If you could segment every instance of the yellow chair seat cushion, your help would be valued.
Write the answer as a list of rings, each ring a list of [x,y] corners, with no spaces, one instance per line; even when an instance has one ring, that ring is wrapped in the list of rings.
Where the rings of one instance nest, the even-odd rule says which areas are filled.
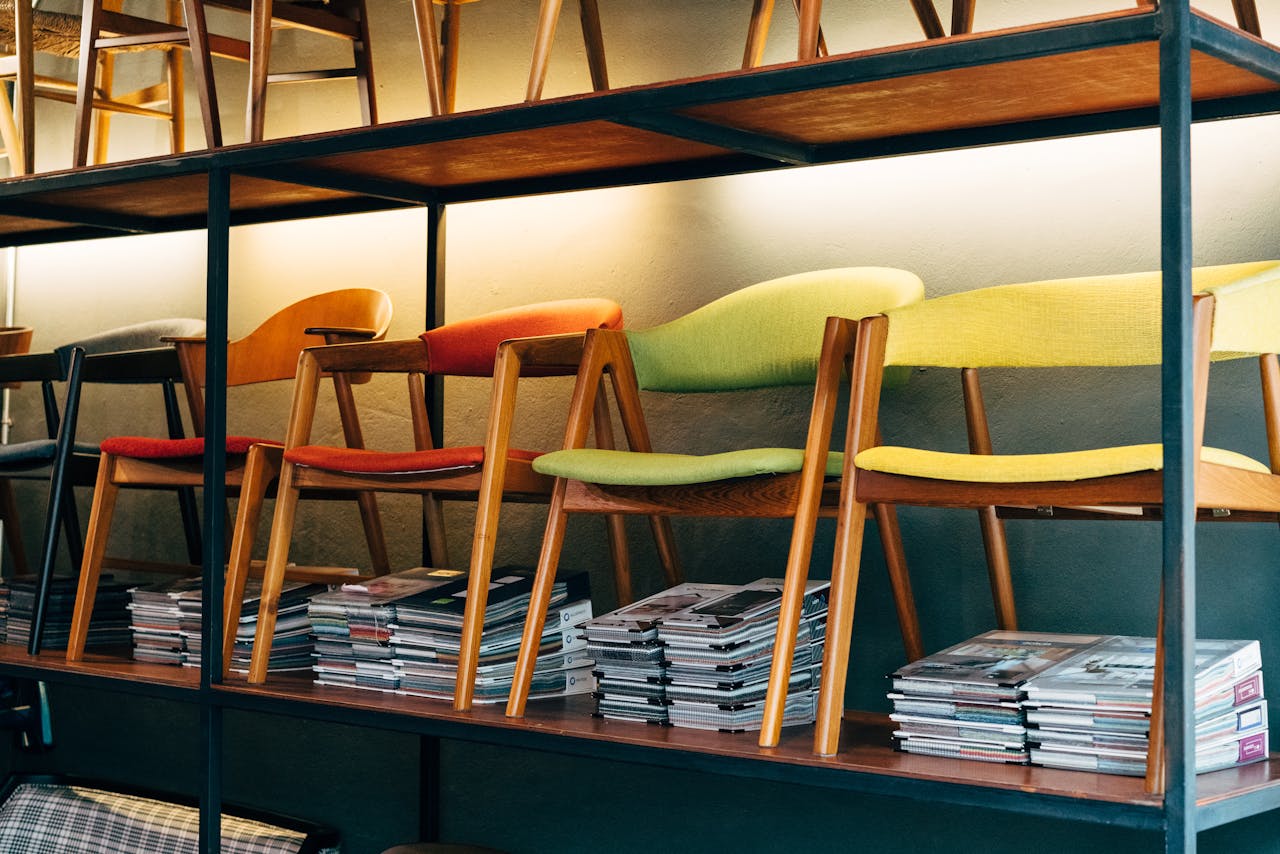
[[[1017,455],[982,455],[955,453],[891,446],[881,446],[864,450],[855,457],[855,464],[860,469],[898,475],[953,481],[996,483],[1029,483],[1078,480],[1160,470],[1163,466],[1161,444],[1145,444],[1070,452]],[[1268,467],[1244,455],[1222,449],[1202,447],[1202,461],[1268,474]]]
[[[586,448],[556,451],[539,456],[533,463],[534,471],[545,475],[601,484],[631,486],[674,486],[720,481],[732,478],[800,472],[803,462],[803,451],[799,449],[777,448],[760,448],[705,455],[651,453]],[[826,476],[840,476],[843,464],[843,453],[831,452],[826,461]]]

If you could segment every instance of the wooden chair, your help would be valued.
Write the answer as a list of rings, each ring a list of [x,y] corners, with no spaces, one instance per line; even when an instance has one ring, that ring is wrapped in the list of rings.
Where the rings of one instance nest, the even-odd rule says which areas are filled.
[[[299,367],[262,590],[264,604],[277,600],[291,542],[295,505],[302,489],[359,489],[422,494],[432,564],[449,567],[440,502],[446,498],[478,501],[454,702],[455,709],[470,709],[502,501],[546,502],[552,480],[531,470],[536,453],[510,447],[519,378],[573,374],[586,329],[619,329],[623,312],[614,302],[597,298],[540,303],[496,312],[438,327],[410,340],[306,350]],[[351,371],[407,373],[415,450],[402,453],[309,445],[319,377],[326,371],[337,377]],[[423,375],[492,378],[491,399],[483,446],[433,447],[423,395]],[[261,607],[249,678],[254,683],[266,679],[274,621],[274,608]],[[609,526],[615,573],[629,578],[629,566],[620,517]],[[656,521],[653,528],[670,582],[679,581],[669,527]],[[227,578],[228,598],[237,602],[244,578]],[[236,615],[227,614],[227,661]],[[605,447],[611,446],[612,436],[606,425],[599,435]],[[504,340],[542,336],[507,345]]]
[[[106,550],[117,496],[122,488],[167,489],[197,487],[203,485],[205,338],[173,338],[182,367],[183,382],[198,437],[180,440],[130,436],[109,438],[102,446],[66,660],[81,660]],[[309,346],[382,338],[393,313],[389,296],[374,289],[353,288],[313,295],[278,311],[247,336],[227,344],[227,386],[233,387],[293,377],[300,352]],[[246,573],[264,499],[279,467],[283,447],[277,443],[245,436],[227,435],[226,487],[241,496],[228,550],[233,573]],[[374,495],[362,492],[356,495],[375,573],[385,573],[389,564]],[[336,376],[334,383],[344,434],[349,446],[357,449],[363,442],[348,377]],[[149,562],[113,560],[113,565],[139,570],[165,569]],[[325,574],[298,570],[298,577],[315,578]]]
[[[165,336],[195,334],[205,329],[203,321],[192,319],[169,319],[143,323],[104,332],[45,353],[1,356],[0,379],[8,388],[20,382],[39,382],[43,399],[47,437],[0,445],[0,516],[18,575],[29,574],[30,570],[20,533],[21,523],[13,491],[14,480],[41,480],[47,482],[46,510],[36,596],[28,647],[32,655],[40,651],[60,529],[64,532],[73,565],[79,565],[84,547],[72,490],[76,486],[92,486],[98,460],[98,448],[76,441],[81,390],[85,383],[121,385],[160,385],[170,436],[182,438],[182,423],[175,386],[182,376],[174,347],[161,345]],[[198,525],[195,519],[194,495],[190,491],[178,494],[190,554],[199,554]],[[54,382],[66,382],[65,398],[60,412],[53,389]]]
[[[793,519],[793,530],[786,572],[788,577],[807,570],[818,515],[834,515],[836,485],[827,478],[840,472],[839,456],[814,443],[821,419],[830,425],[841,364],[820,349],[822,324],[829,314],[865,315],[916,302],[924,295],[920,279],[907,272],[884,268],[847,268],[799,274],[758,284],[729,295],[670,323],[645,331],[592,330],[585,345],[562,450],[537,458],[533,471],[556,480],[507,715],[522,716],[529,693],[538,646],[570,513],[600,513]],[[654,453],[640,405],[639,391],[682,393],[715,392],[812,384],[820,378],[805,449],[758,448],[705,455]],[[922,654],[916,617],[892,506],[877,508],[907,654],[912,660]],[[586,438],[601,397],[600,385],[609,377],[630,451],[585,449]],[[792,644],[800,617],[797,611],[788,635]]]
[[[3,0],[0,4],[0,41],[12,48],[7,55],[0,56],[0,80],[13,81],[15,97],[11,103],[7,92],[0,92],[0,133],[13,175],[28,174],[34,170],[34,106],[36,97],[71,103],[76,101],[77,82],[34,73],[34,55],[39,53],[76,59],[80,54],[81,19],[76,15],[33,9],[30,4]],[[104,160],[109,134],[109,117],[116,112],[164,120],[170,125],[171,152],[183,151],[183,135],[182,72],[180,58],[172,47],[166,49],[161,82],[129,93],[113,93],[114,63],[113,54],[102,54],[94,71],[98,82],[92,93],[90,108],[98,114],[96,163]],[[119,0],[108,6],[111,25],[126,30],[137,29],[137,20],[118,14]],[[155,44],[132,45],[131,50],[154,50]],[[170,3],[171,15],[176,14],[176,3]]]
[[[885,502],[963,508],[995,507],[1019,516],[1038,508],[1039,514],[1071,518],[1160,519],[1162,506],[1162,447],[1158,443],[1060,453],[1001,455],[992,453],[980,404],[969,394],[969,422],[982,421],[979,440],[968,455],[883,445],[876,435],[881,370],[886,366],[907,365],[962,368],[967,386],[977,389],[975,369],[985,367],[1107,367],[1161,363],[1160,273],[1148,273],[995,287],[947,296],[859,321],[832,320],[827,337],[853,361],[852,392],[845,459],[841,515],[814,750],[827,756],[837,752],[852,618],[866,505]],[[1200,519],[1216,518],[1226,511],[1232,520],[1278,521],[1280,511],[1280,371],[1275,352],[1280,349],[1276,308],[1280,303],[1280,261],[1195,269],[1194,334],[1196,505]],[[1271,458],[1270,467],[1234,452],[1202,445],[1210,352],[1221,358],[1260,353],[1263,404]],[[1153,709],[1148,788],[1162,790],[1162,710],[1158,688]],[[1162,685],[1163,648],[1158,644],[1156,686]],[[788,581],[802,585],[803,572]]]

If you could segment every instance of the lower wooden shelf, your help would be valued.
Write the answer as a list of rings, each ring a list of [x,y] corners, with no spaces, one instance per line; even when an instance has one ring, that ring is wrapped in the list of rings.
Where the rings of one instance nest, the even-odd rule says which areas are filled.
[[[596,719],[588,695],[531,702],[525,718],[507,718],[501,704],[457,712],[446,702],[379,692],[315,685],[307,674],[275,674],[264,685],[251,686],[239,675],[202,691],[198,670],[130,661],[122,653],[92,653],[82,662],[68,664],[59,650],[30,657],[22,648],[0,645],[0,673],[269,714],[396,730],[430,736],[711,773],[972,806],[1153,830],[1165,826],[1161,800],[1144,793],[1141,779],[1091,773],[915,756],[892,750],[887,716],[863,712],[847,713],[840,753],[828,758],[811,753],[812,726],[788,728],[778,748],[759,748],[752,733],[732,734]],[[1280,756],[1267,761],[1197,777],[1197,826],[1205,829],[1280,807]]]

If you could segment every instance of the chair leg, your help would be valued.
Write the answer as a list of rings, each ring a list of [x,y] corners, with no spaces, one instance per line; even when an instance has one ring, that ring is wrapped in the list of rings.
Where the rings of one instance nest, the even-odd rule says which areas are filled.
[[[276,611],[283,584],[294,525],[299,492],[293,485],[294,466],[286,461],[281,468],[259,606],[259,615],[252,652],[248,680],[252,684],[261,684],[266,680],[276,620]]]
[[[81,568],[67,649],[66,661],[73,662],[83,659],[99,579],[119,488],[113,481],[115,457],[104,453],[100,461],[86,537],[85,553]]]
[[[668,586],[676,586],[684,581],[684,575],[675,544],[675,540],[670,517],[650,517],[650,527],[664,575],[664,580]]]
[[[990,582],[998,627],[1010,631],[1017,629],[1016,611],[1007,542],[1003,521],[999,519],[995,507],[983,507],[978,512],[987,559]]]
[[[101,164],[107,162],[112,117],[109,111],[100,111],[96,118],[94,130],[94,147],[93,164]],[[98,88],[105,99],[109,100],[113,93],[115,56],[109,51],[103,53],[100,59],[98,77]],[[104,9],[111,11],[119,11],[108,7],[118,5],[104,2]]]
[[[224,677],[228,674],[235,645],[236,633],[242,613],[245,586],[249,572],[252,551],[257,535],[269,483],[280,471],[281,451],[254,444],[249,450],[242,480],[225,580],[224,597],[222,671]]]
[[[510,717],[523,717],[529,695],[541,638],[564,539],[568,515],[564,509],[566,481],[557,479],[551,498],[547,522],[527,614],[506,713]]]
[[[762,61],[774,6],[774,0],[754,0],[742,65],[743,70],[759,67]]]
[[[1165,745],[1164,710],[1164,669],[1165,663],[1164,630],[1165,613],[1163,592],[1162,588],[1159,600],[1155,650],[1155,663],[1152,704],[1148,742],[1148,757],[1144,788],[1148,794],[1163,795],[1166,787],[1164,749]]]
[[[562,5],[562,0],[541,0],[537,29],[526,95],[526,101],[532,102],[540,99],[547,74],[550,51],[554,40],[555,31]]]
[[[894,598],[905,653],[908,661],[915,661],[925,656],[916,607],[895,508],[893,505],[875,504],[874,509]]]
[[[11,482],[8,478],[0,478],[0,520],[3,524],[4,539],[9,548],[17,575],[25,575],[31,573],[21,533],[19,516]]]
[[[580,19],[590,74],[594,91],[602,91],[609,89],[605,52],[600,15],[597,0],[580,0]]]
[[[447,537],[445,527],[442,502],[429,493],[422,495],[423,509],[423,520],[424,534],[427,540],[427,550],[431,565],[437,567],[445,567],[449,566],[447,543]]]
[[[386,575],[390,570],[390,561],[386,546],[385,535],[375,494],[371,492],[359,492],[356,497],[366,541],[370,552],[372,572],[376,575]]]
[[[850,500],[842,503],[837,529],[835,559],[833,565],[826,636],[814,739],[814,752],[820,755],[834,755],[838,750],[855,601],[861,560],[861,550],[865,528],[866,505]]]
[[[625,517],[618,514],[611,514],[605,517],[609,553],[614,572],[615,590],[619,607],[631,604],[634,600],[630,557],[626,540]]]

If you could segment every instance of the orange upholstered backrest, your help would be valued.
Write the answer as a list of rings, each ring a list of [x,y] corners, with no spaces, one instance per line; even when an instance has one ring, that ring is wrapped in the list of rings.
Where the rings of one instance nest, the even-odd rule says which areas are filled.
[[[580,333],[593,328],[618,329],[622,327],[622,310],[615,302],[599,298],[581,298],[526,305],[498,311],[447,324],[422,333],[420,337],[426,345],[429,370],[435,374],[482,377],[492,375],[497,347],[505,340],[546,335]]]

